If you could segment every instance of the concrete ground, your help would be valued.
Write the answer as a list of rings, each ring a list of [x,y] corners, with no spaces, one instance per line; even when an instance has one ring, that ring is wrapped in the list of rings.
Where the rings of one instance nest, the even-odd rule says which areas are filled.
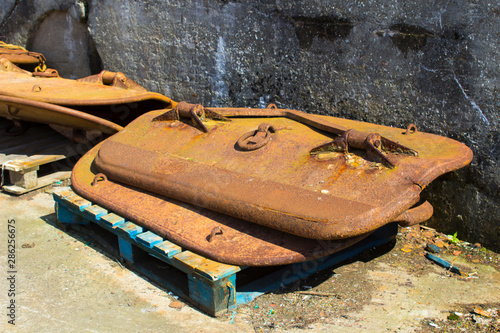
[[[396,332],[411,332],[425,328],[430,324],[445,321],[450,312],[466,309],[478,305],[500,305],[500,274],[497,267],[481,262],[464,261],[459,263],[469,272],[475,271],[473,279],[460,279],[444,273],[441,267],[428,263],[424,259],[397,246],[388,252],[365,262],[356,260],[321,274],[320,282],[313,284],[315,290],[336,294],[340,297],[317,297],[298,293],[293,290],[265,295],[222,318],[211,318],[185,303],[180,309],[171,307],[176,300],[174,296],[124,267],[98,247],[90,246],[88,237],[72,230],[66,231],[57,228],[52,197],[46,190],[18,197],[0,193],[0,306],[1,310],[0,331],[19,332],[168,332],[279,331]],[[15,263],[8,261],[9,221],[15,226]],[[15,325],[9,324],[8,310],[13,285],[15,290]],[[319,317],[293,326],[294,321],[316,311]],[[298,289],[307,290],[308,286],[297,286]],[[15,283],[7,279],[15,275]],[[421,271],[414,268],[423,264]],[[430,330],[440,330],[429,325]],[[399,263],[398,257],[406,258]],[[315,278],[303,284],[314,282]]]

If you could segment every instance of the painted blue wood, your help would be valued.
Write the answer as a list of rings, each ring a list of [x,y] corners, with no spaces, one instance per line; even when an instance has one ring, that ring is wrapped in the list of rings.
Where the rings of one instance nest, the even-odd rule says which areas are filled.
[[[143,228],[116,215],[96,205],[85,205],[84,209],[74,202],[82,203],[81,198],[67,194],[53,197],[56,202],[56,210],[61,219],[75,223],[91,221],[117,235],[120,256],[144,274],[197,305],[201,309],[215,316],[218,312],[227,309],[228,304],[235,305],[235,294],[236,276],[235,271],[239,270],[239,267],[218,263],[188,251],[183,252],[181,247],[162,238],[150,231],[143,232]],[[172,272],[170,278],[159,276],[147,268],[141,265],[141,259],[146,253],[150,254],[170,265]],[[172,264],[176,256],[176,265]],[[172,275],[177,277],[172,279]]]
[[[449,262],[432,254],[428,253],[427,252],[425,256],[430,260],[434,262],[440,266],[447,269],[452,272],[459,275],[463,275],[462,274],[459,268],[455,266],[451,265],[453,264]]]
[[[57,218],[61,223],[72,224],[86,224],[89,222],[81,216],[75,213],[71,210],[66,207],[62,204],[56,201],[55,206],[56,214]]]
[[[163,240],[163,238],[157,235],[150,231],[145,232],[137,235],[136,237],[136,241],[144,246],[148,249],[150,249],[155,245],[161,243]]]
[[[197,277],[192,275],[188,275],[188,280],[189,292],[190,298],[194,301],[206,311],[209,311],[215,307],[214,298],[214,291],[215,291],[213,287],[206,284],[205,281],[198,279]]]
[[[437,246],[431,243],[428,243],[426,246],[425,250],[435,254],[437,254],[441,252],[441,249]]]
[[[75,195],[70,197],[64,198],[64,202],[69,204],[70,207],[78,209],[79,211],[83,211],[86,208],[92,205],[93,204],[89,201],[75,194]]]
[[[191,299],[197,303],[199,307],[210,314],[215,315],[220,312],[236,306],[235,294],[236,276],[235,274],[220,280],[207,283],[207,279],[196,274],[191,275],[188,275],[189,283],[189,295]]]
[[[152,248],[152,252],[151,254],[156,257],[167,262],[170,262],[171,258],[175,255],[181,252],[182,252],[182,248],[179,246],[167,240],[165,240],[159,244],[155,244]]]
[[[107,210],[97,205],[91,205],[93,206],[86,207],[83,211],[83,216],[93,222],[95,222],[99,221],[101,217],[109,213],[108,212]]]
[[[114,228],[121,224],[125,223],[125,219],[124,218],[113,213],[110,213],[103,216],[101,216],[100,221],[99,221],[102,226],[110,228]]]
[[[131,239],[135,239],[136,235],[137,235],[143,232],[143,228],[131,222],[128,221],[124,223],[117,226],[115,230],[115,233],[120,236],[127,240]]]
[[[118,237],[119,247],[120,256],[130,263],[134,263],[134,253],[132,244],[126,240],[121,237]]]

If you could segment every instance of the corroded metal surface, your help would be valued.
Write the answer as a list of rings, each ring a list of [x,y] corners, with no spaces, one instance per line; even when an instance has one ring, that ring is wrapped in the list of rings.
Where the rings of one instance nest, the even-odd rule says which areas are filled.
[[[45,64],[46,60],[42,53],[35,52],[29,51],[19,46],[3,43],[5,42],[0,41],[0,58],[4,58],[17,65],[26,69],[30,69],[34,70],[37,69],[41,70],[45,70]]]
[[[459,142],[439,136],[416,131],[410,131],[332,117],[309,115],[293,110],[277,110],[209,108],[209,111],[232,120],[201,119],[207,131],[200,130],[197,119],[190,114],[191,121],[179,114],[178,120],[160,120],[171,111],[153,111],[135,120],[122,132],[112,137],[103,144],[96,159],[96,168],[110,179],[292,234],[315,239],[343,239],[367,233],[389,222],[397,220],[411,225],[433,213],[427,205],[415,210],[409,210],[419,202],[422,189],[439,175],[466,165],[473,159],[471,150]],[[328,151],[310,154],[314,148],[327,144],[350,129],[363,133],[374,133],[419,154],[405,154],[390,152],[391,168],[387,167],[380,158],[354,145],[349,153]],[[269,143],[259,149],[247,151],[239,149],[238,140],[243,134],[257,130],[262,123],[269,123],[276,129]],[[278,117],[270,117],[271,110]],[[379,150],[380,154],[390,155]]]
[[[264,266],[288,264],[321,257],[341,250],[364,239],[368,234],[342,240],[330,241],[321,241],[306,239],[264,227],[199,207],[131,188],[109,180],[103,175],[98,173],[92,163],[101,145],[98,145],[81,158],[73,169],[72,186],[76,193],[170,240],[183,247],[217,261],[234,265],[251,266]]]
[[[403,213],[392,221],[398,222],[403,227],[408,227],[425,221],[431,218],[434,210],[431,204],[427,200],[421,204],[411,208]]]
[[[64,79],[60,77],[52,70],[47,70],[40,73],[33,73],[22,70],[5,59],[0,58],[0,95],[53,104],[70,108],[106,119],[121,125],[125,125],[138,116],[148,111],[168,107],[173,107],[177,104],[161,94],[150,92],[146,90],[133,81],[127,78],[121,73],[104,71],[97,75],[77,80]],[[54,123],[58,121],[54,118]]]
[[[107,134],[113,134],[121,130],[122,127],[112,122],[90,114],[65,107],[48,103],[0,95],[0,116],[4,117],[11,120],[22,120],[70,127],[75,129],[90,130],[94,129]]]
[[[191,104],[184,102],[180,102],[174,108],[155,118],[154,121],[179,120],[183,117],[190,118],[197,128],[205,133],[209,131],[201,119],[209,119],[231,121],[228,117],[285,117],[305,124],[315,129],[334,134],[341,135],[332,141],[311,149],[310,154],[318,154],[333,151],[348,153],[349,148],[363,149],[371,156],[379,159],[389,167],[395,167],[395,162],[382,151],[402,153],[417,156],[418,152],[386,138],[377,133],[364,132],[342,126],[296,110],[278,109],[274,104],[270,104],[267,109],[233,108],[226,108],[217,110],[206,108],[199,104]],[[237,143],[242,150],[252,150],[260,148],[270,140],[269,128],[273,134],[275,130],[272,125],[263,123],[254,131],[244,134]]]

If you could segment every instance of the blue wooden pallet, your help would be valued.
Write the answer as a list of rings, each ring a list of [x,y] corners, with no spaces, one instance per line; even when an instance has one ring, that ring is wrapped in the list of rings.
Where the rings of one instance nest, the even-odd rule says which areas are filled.
[[[209,259],[184,249],[144,228],[117,215],[79,196],[68,187],[54,191],[55,208],[58,220],[62,223],[83,225],[92,223],[116,236],[120,255],[128,264],[162,286],[178,295],[212,316],[219,315],[242,304],[246,304],[262,294],[273,291],[305,278],[317,272],[333,266],[357,255],[364,251],[389,242],[394,239],[398,229],[397,224],[393,223],[381,228],[364,240],[342,251],[321,258],[300,263],[277,267],[270,273],[251,279],[240,286],[236,279],[251,270],[247,267],[224,264]],[[251,268],[254,272],[259,268]]]

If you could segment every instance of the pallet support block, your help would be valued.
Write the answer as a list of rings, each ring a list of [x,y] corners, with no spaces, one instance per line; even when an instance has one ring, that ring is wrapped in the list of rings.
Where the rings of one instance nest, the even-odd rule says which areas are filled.
[[[130,263],[134,263],[144,257],[145,253],[134,244],[136,240],[137,235],[143,232],[143,227],[138,226],[131,222],[126,222],[119,225],[114,230],[118,237],[119,247],[120,254],[123,259]]]
[[[134,263],[138,261],[142,258],[144,257],[144,252],[139,249],[123,238],[122,237],[118,237],[119,247],[120,256],[128,262],[130,263]]]
[[[3,165],[5,170],[9,171],[10,184],[6,184],[1,188],[5,191],[12,194],[19,195],[59,182],[69,179],[71,175],[71,171],[60,171],[54,170],[54,172],[45,176],[39,177],[38,172],[41,165],[47,165],[67,157],[60,155],[55,156],[41,155],[35,155],[30,157],[19,157],[7,162]]]
[[[0,136],[0,164],[5,174],[9,173],[9,177],[10,181],[5,180],[1,190],[14,195],[19,195],[57,183],[63,182],[70,178],[72,166],[75,162],[67,159],[74,156],[82,155],[91,147],[74,142],[53,130],[47,124],[36,123],[32,123],[27,131],[21,135],[10,137]],[[3,132],[9,125],[9,120],[0,117],[0,132]]]
[[[210,281],[196,274],[192,275],[188,275],[189,283],[189,293],[192,301],[196,302],[200,308],[211,315],[215,316],[237,306],[235,297],[236,293],[236,274],[216,281]]]
[[[217,316],[241,304],[246,304],[262,294],[276,290],[355,256],[364,251],[389,242],[394,239],[398,229],[397,222],[387,225],[379,229],[361,242],[334,254],[306,262],[284,266],[265,276],[254,280],[242,286],[238,285],[238,274],[248,267],[223,264],[186,250],[175,244],[97,205],[77,195],[69,188],[62,188],[53,193],[58,220],[62,223],[73,224],[85,224],[91,222],[117,237],[120,256],[132,267],[146,276],[185,299],[212,316]],[[161,263],[153,262],[158,259]]]
[[[36,167],[29,168],[19,171],[15,171],[9,170],[9,176],[12,184],[19,187],[24,188],[28,190],[33,189],[37,187],[38,183],[37,171],[39,170],[39,166],[34,166]]]
[[[64,206],[56,202],[55,205],[56,215],[59,222],[66,224],[88,224],[89,222],[82,216],[76,215],[70,210]]]

